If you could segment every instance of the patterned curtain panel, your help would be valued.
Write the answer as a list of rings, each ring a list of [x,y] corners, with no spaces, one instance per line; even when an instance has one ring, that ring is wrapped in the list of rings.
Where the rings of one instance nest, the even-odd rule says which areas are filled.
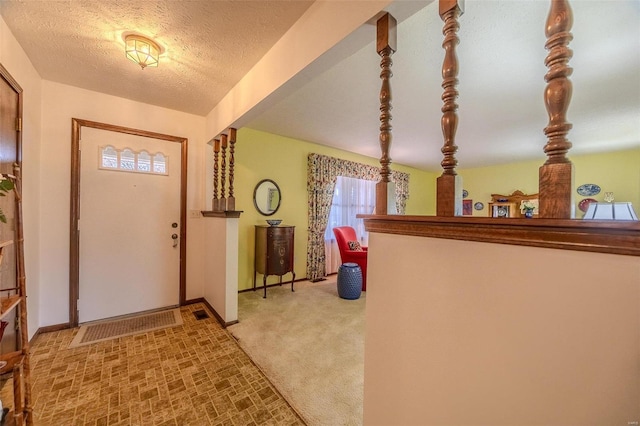
[[[308,197],[308,226],[307,279],[312,280],[317,280],[323,277],[325,273],[325,254],[324,237],[332,202],[337,176],[342,176],[367,180],[380,181],[379,168],[363,164],[313,153],[308,155],[308,177],[307,181]],[[399,214],[404,214],[406,207],[406,201],[409,196],[409,174],[400,172],[392,171],[391,178],[395,184],[396,194],[396,207]]]
[[[406,202],[409,197],[409,174],[407,173],[391,170],[391,181],[395,183],[395,197],[397,214],[404,215],[406,210]],[[375,180],[379,180],[379,178]],[[378,172],[379,175],[379,169]]]
[[[311,153],[308,157],[308,177],[307,181],[308,197],[308,222],[307,265],[307,279],[314,281],[323,277],[325,269],[325,258],[324,235],[327,224],[337,176],[335,165],[332,158]]]

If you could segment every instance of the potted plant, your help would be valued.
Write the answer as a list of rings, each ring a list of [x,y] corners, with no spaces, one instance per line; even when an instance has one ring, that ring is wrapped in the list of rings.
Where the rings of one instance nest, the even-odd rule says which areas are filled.
[[[14,184],[11,178],[13,176],[6,174],[0,174],[0,196],[6,196],[6,194],[14,189]],[[8,222],[5,215],[0,207],[0,222],[4,223]]]
[[[531,218],[534,216],[535,208],[536,210],[536,205],[532,202],[528,200],[526,200],[521,202],[521,210],[526,218]]]

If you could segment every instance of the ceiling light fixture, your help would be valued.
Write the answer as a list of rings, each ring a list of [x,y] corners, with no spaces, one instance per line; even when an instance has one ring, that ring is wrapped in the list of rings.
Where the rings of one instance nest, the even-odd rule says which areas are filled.
[[[125,49],[127,58],[140,65],[143,70],[146,67],[157,67],[160,53],[160,47],[153,41],[145,37],[134,34],[130,34],[125,37]]]

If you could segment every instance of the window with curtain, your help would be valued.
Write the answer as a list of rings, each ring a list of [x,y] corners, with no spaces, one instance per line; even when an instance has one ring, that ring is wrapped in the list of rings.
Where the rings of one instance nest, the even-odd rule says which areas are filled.
[[[339,226],[351,226],[356,230],[356,234],[362,245],[367,245],[368,236],[364,228],[364,223],[362,219],[357,219],[356,214],[373,214],[375,207],[376,181],[340,176],[338,176],[335,187],[325,235],[326,269],[326,273],[335,273],[341,263],[339,252],[333,233],[333,228]]]
[[[308,192],[308,229],[307,252],[307,266],[306,273],[309,280],[316,280],[321,279],[333,269],[328,267],[325,233],[332,235],[332,228],[327,229],[336,182],[338,176],[353,178],[376,182],[380,180],[379,168],[373,166],[314,153],[309,153],[308,160],[307,188]],[[391,170],[391,180],[395,186],[396,209],[398,214],[404,214],[409,193],[409,173]],[[373,213],[373,208],[364,213]]]

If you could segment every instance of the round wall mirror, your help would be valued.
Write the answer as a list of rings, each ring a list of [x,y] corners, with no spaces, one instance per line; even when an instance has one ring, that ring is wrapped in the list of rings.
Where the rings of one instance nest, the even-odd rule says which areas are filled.
[[[256,208],[262,215],[269,216],[275,214],[280,205],[281,199],[281,193],[277,184],[272,179],[263,179],[256,185],[253,196],[254,204]]]

